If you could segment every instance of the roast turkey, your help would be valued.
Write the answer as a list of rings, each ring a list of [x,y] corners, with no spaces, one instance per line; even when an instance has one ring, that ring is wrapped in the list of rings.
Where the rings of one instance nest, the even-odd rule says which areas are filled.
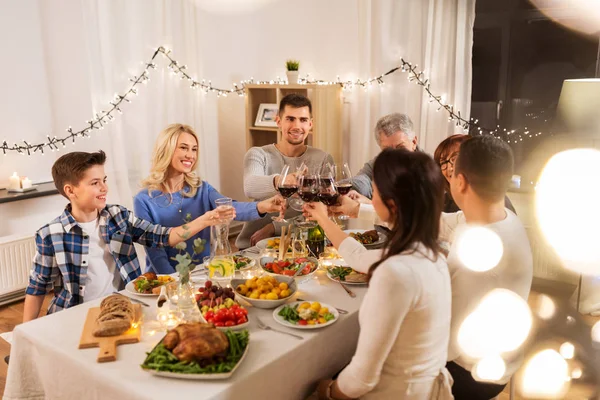
[[[215,328],[212,324],[196,323],[188,323],[179,325],[167,333],[163,341],[163,345],[169,350],[181,361],[199,361],[212,358],[220,355],[224,355],[229,346],[229,342],[225,334]]]

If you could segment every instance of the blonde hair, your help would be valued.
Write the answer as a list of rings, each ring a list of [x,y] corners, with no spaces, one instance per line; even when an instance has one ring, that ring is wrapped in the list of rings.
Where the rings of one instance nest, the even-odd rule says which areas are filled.
[[[153,152],[150,174],[147,178],[142,181],[142,186],[148,189],[149,193],[153,190],[157,190],[171,194],[174,188],[170,188],[167,182],[167,173],[171,164],[172,158],[176,149],[178,139],[182,133],[187,133],[193,136],[198,144],[199,142],[198,137],[190,125],[176,123],[168,126],[158,135]],[[181,194],[186,197],[194,197],[201,183],[201,179],[197,175],[194,170],[197,162],[197,157],[191,172],[184,174],[184,185],[181,191]],[[187,185],[190,190],[186,192],[183,189]]]

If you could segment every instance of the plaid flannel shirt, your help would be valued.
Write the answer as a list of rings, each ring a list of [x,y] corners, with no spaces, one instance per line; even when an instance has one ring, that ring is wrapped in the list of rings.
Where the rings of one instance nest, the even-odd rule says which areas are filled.
[[[37,231],[35,240],[37,249],[26,293],[30,295],[45,295],[49,289],[54,288],[54,296],[48,308],[48,314],[83,303],[84,298],[89,252],[89,237],[77,223],[71,213],[71,206],[68,205],[62,215]],[[107,243],[123,282],[129,282],[140,275],[141,271],[134,246],[134,242],[153,248],[168,246],[170,228],[163,227],[135,217],[133,213],[124,207],[117,205],[107,205],[99,214],[99,232],[102,239]]]

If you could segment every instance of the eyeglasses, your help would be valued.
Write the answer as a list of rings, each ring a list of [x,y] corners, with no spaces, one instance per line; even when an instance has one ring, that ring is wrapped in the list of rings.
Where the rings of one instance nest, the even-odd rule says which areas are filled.
[[[457,157],[457,154],[453,154],[446,160],[440,163],[440,168],[443,172],[444,171],[449,168],[453,168]]]

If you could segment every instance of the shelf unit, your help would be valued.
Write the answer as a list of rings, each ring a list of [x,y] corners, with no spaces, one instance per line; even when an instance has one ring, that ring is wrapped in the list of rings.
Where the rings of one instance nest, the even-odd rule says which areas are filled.
[[[312,104],[313,127],[307,138],[307,144],[330,153],[337,164],[342,162],[343,143],[342,122],[342,88],[338,85],[324,85],[310,84],[304,85],[256,84],[245,86],[246,130],[246,142],[247,150],[251,147],[277,143],[280,137],[280,130],[275,127],[260,127],[254,125],[260,104],[267,103],[278,104],[284,96],[293,93],[301,94],[309,98]]]

